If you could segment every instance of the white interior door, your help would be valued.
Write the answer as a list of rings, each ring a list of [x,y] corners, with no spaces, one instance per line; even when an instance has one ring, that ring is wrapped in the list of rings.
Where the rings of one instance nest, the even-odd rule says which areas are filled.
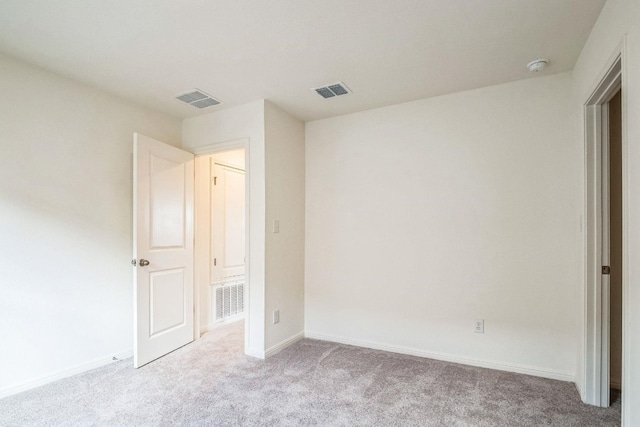
[[[193,232],[194,176],[194,155],[139,134],[134,134],[134,256],[136,263],[134,278],[134,367],[139,367],[172,351],[194,340]]]
[[[212,167],[211,204],[212,244],[211,276],[213,283],[227,279],[244,275],[245,271],[245,174],[243,170],[214,162]]]

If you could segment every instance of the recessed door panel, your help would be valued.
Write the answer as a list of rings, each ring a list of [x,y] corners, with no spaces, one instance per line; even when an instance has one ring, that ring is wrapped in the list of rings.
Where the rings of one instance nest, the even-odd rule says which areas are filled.
[[[243,172],[228,169],[224,171],[225,181],[224,232],[224,268],[240,267],[244,268],[245,259],[245,177]]]
[[[184,325],[186,321],[184,272],[183,268],[174,270],[155,272],[150,273],[150,338]]]
[[[151,154],[150,159],[149,178],[151,195],[150,196],[150,217],[151,237],[150,248],[154,249],[184,246],[185,196],[185,164],[160,157]]]
[[[211,269],[210,276],[213,283],[244,275],[245,271],[245,174],[243,170],[213,162],[212,168],[211,203]]]

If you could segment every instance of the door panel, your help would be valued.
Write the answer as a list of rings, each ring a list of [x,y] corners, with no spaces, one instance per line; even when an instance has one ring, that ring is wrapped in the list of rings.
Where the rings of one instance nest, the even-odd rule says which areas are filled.
[[[174,270],[150,272],[150,337],[152,338],[159,334],[171,331],[184,325],[186,321],[184,269],[176,269]]]
[[[151,205],[150,218],[151,238],[150,247],[154,249],[173,247],[184,247],[185,243],[183,226],[185,219],[184,199],[185,187],[185,164],[150,154],[150,201]]]
[[[134,276],[135,323],[134,328],[134,366],[139,367],[194,340],[193,287],[193,244],[194,158],[192,154],[139,134],[134,134],[134,256],[138,260]]]
[[[213,177],[211,201],[212,247],[211,278],[214,283],[231,277],[243,276],[245,272],[245,175],[243,170],[214,163],[212,169]]]
[[[224,260],[223,268],[230,269],[228,268],[240,267],[244,269],[245,257],[245,217],[244,219],[245,190],[244,173],[234,170],[224,169],[225,193],[225,212],[224,217],[225,221],[224,228],[225,233]]]

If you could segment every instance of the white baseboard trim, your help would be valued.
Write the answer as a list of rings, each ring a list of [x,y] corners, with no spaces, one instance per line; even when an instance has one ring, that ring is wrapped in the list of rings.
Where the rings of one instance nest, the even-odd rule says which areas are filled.
[[[265,355],[267,358],[272,356],[276,354],[295,343],[295,342],[299,341],[305,337],[305,332],[300,332],[294,335],[293,336],[282,341],[266,350]]]
[[[585,402],[585,395],[584,395],[582,383],[579,381],[578,380],[577,375],[574,382],[579,395],[582,402]]]
[[[223,320],[209,323],[200,327],[200,335],[201,335],[207,332],[228,324],[236,322],[244,319],[245,317],[244,313],[233,316]]]
[[[2,398],[45,385],[54,381],[82,373],[124,359],[130,358],[134,355],[132,350],[126,350],[119,353],[101,357],[88,362],[79,364],[70,368],[57,371],[26,382],[15,384],[0,388],[0,398]]]
[[[247,348],[249,349],[245,349],[245,355],[263,360],[265,359],[265,352],[261,350]]]
[[[257,349],[249,349],[251,348],[245,350],[245,355],[263,360],[276,354],[298,341],[305,337],[305,332],[300,332],[284,340],[271,347],[265,351]]]
[[[379,350],[402,354],[427,358],[496,370],[511,372],[546,378],[570,382],[575,382],[575,375],[570,373],[524,365],[490,361],[437,352],[428,351],[406,347],[385,344],[330,335],[306,331],[305,337],[315,339]]]

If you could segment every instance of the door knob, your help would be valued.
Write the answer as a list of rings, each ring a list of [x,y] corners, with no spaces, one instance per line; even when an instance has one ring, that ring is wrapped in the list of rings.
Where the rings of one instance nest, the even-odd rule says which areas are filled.
[[[149,261],[144,259],[140,259],[139,264],[142,267],[149,265],[150,263]]]

